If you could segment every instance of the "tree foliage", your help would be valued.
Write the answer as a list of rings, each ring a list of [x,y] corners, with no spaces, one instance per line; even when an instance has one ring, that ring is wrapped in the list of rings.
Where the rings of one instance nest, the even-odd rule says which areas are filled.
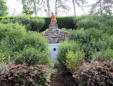
[[[74,15],[76,15],[76,5],[82,8],[83,8],[83,6],[86,2],[86,0],[72,0],[73,6],[74,11],[73,9]]]
[[[23,8],[23,13],[26,14],[35,14],[36,17],[37,15],[37,13],[40,8],[41,10],[40,6],[41,8],[40,3],[41,5],[43,0],[18,0],[22,2]]]
[[[55,0],[55,14],[58,15],[60,15],[58,14],[62,12],[65,13],[69,12],[69,6],[65,3],[69,0]]]
[[[6,2],[4,0],[0,0],[0,16],[6,16],[8,14],[7,9]]]
[[[109,15],[112,14],[113,2],[113,0],[98,0],[92,5],[90,6],[92,6],[90,12],[91,13],[95,13],[100,15],[105,14]]]

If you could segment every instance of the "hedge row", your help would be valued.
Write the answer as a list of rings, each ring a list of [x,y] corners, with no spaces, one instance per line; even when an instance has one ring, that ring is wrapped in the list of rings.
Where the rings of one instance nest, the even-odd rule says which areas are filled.
[[[70,28],[74,28],[72,29],[76,28],[76,23],[75,25],[76,19],[76,17],[74,16],[68,16],[66,17],[56,17],[59,29],[60,28],[65,28],[69,29]],[[51,17],[44,17],[45,21],[45,24],[43,28],[42,27],[42,31],[47,28],[48,28],[48,27],[50,23]]]
[[[6,16],[7,17],[0,17],[0,23],[6,24],[9,23],[18,23],[22,25],[24,25],[27,30],[37,31],[41,31],[39,30],[44,26],[45,22],[45,20],[41,18],[29,16],[16,16],[12,17],[14,16],[10,17]]]
[[[73,29],[77,29],[77,28],[79,29],[84,28],[82,29],[94,28],[103,29],[104,27],[105,31],[105,32],[112,33],[113,33],[111,30],[112,29],[108,30],[106,29],[109,28],[107,27],[112,28],[113,22],[112,24],[113,20],[112,21],[113,17],[113,16],[108,16],[104,15],[102,16],[86,15],[88,16],[83,16],[77,17],[73,16],[59,17],[58,16],[56,17],[59,28]],[[38,31],[43,31],[48,28],[50,23],[51,17],[35,17],[27,15],[22,15],[24,16],[12,16],[0,17],[0,22],[3,23],[18,23],[25,26],[27,30]]]
[[[40,18],[42,17],[38,18],[40,17],[35,17],[29,16],[23,15],[25,16],[15,16],[7,17],[9,16],[4,17],[0,17],[0,22],[5,24],[10,23],[18,23],[25,26],[27,30],[38,31],[43,31],[48,28],[50,23],[51,17],[46,17]],[[57,19],[57,21],[59,28],[76,28],[76,22],[75,24],[76,20],[76,17],[74,16],[69,16],[67,17],[56,17]]]

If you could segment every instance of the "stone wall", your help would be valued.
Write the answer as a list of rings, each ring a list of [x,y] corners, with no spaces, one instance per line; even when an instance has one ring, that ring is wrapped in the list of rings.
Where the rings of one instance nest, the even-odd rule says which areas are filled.
[[[65,30],[63,30],[56,28],[51,28],[47,29],[47,30],[43,32],[43,35],[49,40],[47,41],[51,44],[58,43],[60,43],[62,40],[63,42],[68,34]]]

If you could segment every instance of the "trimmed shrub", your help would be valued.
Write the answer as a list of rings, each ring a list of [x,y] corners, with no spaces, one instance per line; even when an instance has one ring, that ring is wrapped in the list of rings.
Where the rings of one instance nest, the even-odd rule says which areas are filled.
[[[11,23],[18,23],[25,26],[27,30],[40,31],[42,32],[43,31],[48,28],[50,23],[51,17],[45,17],[41,18],[37,17],[33,17],[28,15],[24,15],[22,16],[16,16],[12,17],[14,16],[10,17],[6,16],[7,17],[0,17],[0,22],[4,24]],[[74,16],[69,16],[65,17],[56,17],[59,28],[70,28],[68,29],[72,28],[76,28],[77,27],[75,23],[76,21],[76,17]]]
[[[48,66],[44,65],[40,65],[28,66],[24,64],[22,65],[18,64],[20,65],[11,65],[8,70],[10,70],[1,74],[0,72],[0,86],[49,86],[50,82],[50,74],[51,70]]]
[[[66,56],[66,61],[65,65],[67,69],[68,67],[69,71],[73,72],[72,73],[76,71],[77,68],[81,65],[84,60],[85,55],[84,52],[79,51],[75,51],[77,52],[75,53],[71,51],[69,51]]]
[[[9,17],[0,17],[1,22],[0,20],[0,22],[4,24],[11,23],[18,23],[25,26],[27,30],[38,31],[40,31],[43,26],[44,26],[45,22],[45,20],[41,18],[29,16],[23,15],[25,16],[21,16]]]
[[[73,16],[59,17],[57,15],[56,20],[57,18],[58,27],[61,28],[65,28],[69,29],[72,28],[72,29],[76,28],[76,24],[73,22],[76,22],[76,18],[77,17]],[[51,20],[51,17],[44,17],[45,21],[45,24],[44,27],[40,30],[43,31],[48,28]]]
[[[17,24],[0,24],[0,62],[11,63],[15,63],[15,60],[18,64],[26,62],[26,64],[31,65],[38,64],[36,63],[41,63],[49,65],[51,64],[52,66],[51,62],[51,58],[50,60],[49,56],[48,43],[46,39],[40,34],[36,32],[34,32],[28,31],[27,33],[23,26],[21,26]]]
[[[58,24],[59,28],[68,28],[66,29],[70,28],[68,29],[72,28],[76,28],[76,24],[74,24],[74,18],[76,21],[76,17],[74,16],[70,16],[66,17],[56,17]]]
[[[74,41],[65,41],[61,43],[59,47],[58,58],[59,62],[64,66],[65,66],[66,60],[66,56],[69,51],[76,52],[78,50],[80,50],[80,45],[78,44]]]
[[[78,71],[74,73],[73,76],[75,79],[76,83],[80,86],[112,86],[113,84],[113,65],[109,63],[111,62],[107,61],[101,62],[95,61],[91,63],[85,63],[78,68],[80,69],[76,70]]]

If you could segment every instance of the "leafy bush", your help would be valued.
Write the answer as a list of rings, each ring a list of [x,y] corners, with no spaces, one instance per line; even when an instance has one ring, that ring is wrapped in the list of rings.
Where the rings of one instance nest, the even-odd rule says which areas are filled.
[[[40,34],[36,32],[34,32],[28,31],[28,32],[24,29],[25,28],[17,24],[0,24],[0,62],[11,63],[15,63],[16,60],[16,63],[22,63],[26,62],[26,64],[31,65],[38,64],[36,63],[41,63],[50,65],[51,61],[49,57],[48,44],[46,39]]]
[[[71,51],[70,50],[67,54],[66,59],[66,63],[65,64],[68,69],[72,72],[76,71],[77,68],[81,65],[84,60],[85,55],[84,52],[79,51],[75,51],[77,52],[75,53]]]
[[[109,64],[111,63],[107,61],[101,62],[95,61],[91,63],[84,63],[84,64],[80,66],[79,70],[73,74],[73,78],[74,77],[76,82],[77,82],[79,86],[112,86],[113,84],[113,65]]]
[[[107,49],[96,53],[94,56],[94,58],[95,56],[97,60],[102,61],[107,60],[112,61],[113,59],[113,50],[111,49]]]
[[[51,70],[48,66],[44,65],[40,65],[28,66],[24,65],[26,64],[20,65],[21,64],[17,65],[11,65],[8,70],[9,70],[8,72],[0,73],[0,86],[48,86],[50,83],[50,74]]]
[[[70,32],[70,34],[68,36],[68,40],[73,40],[77,42],[81,45],[81,49],[85,52],[85,58],[86,56],[85,60],[90,60],[91,59],[93,54],[99,51],[104,50],[108,48],[112,48],[112,42],[113,44],[112,38],[113,37],[111,37],[107,34],[103,33],[103,31],[102,30],[98,30],[94,28],[89,28],[91,29],[83,30],[78,30],[74,31],[74,30]]]
[[[101,37],[102,39],[103,34],[104,35],[102,30],[98,30],[94,28],[89,28],[91,29],[83,30],[75,30],[71,31],[69,35],[68,34],[68,39],[71,40],[73,40],[78,41],[82,43],[86,43],[90,41],[91,39],[95,39],[97,42]]]
[[[106,19],[106,21],[102,23],[101,24],[100,29],[104,31],[104,33],[106,33],[110,35],[112,35],[113,33],[113,20],[111,16],[111,19]]]
[[[48,58],[44,58],[46,57],[45,54],[46,56],[46,52],[42,52],[37,50],[38,49],[32,48],[27,48],[23,50],[21,54],[19,54],[19,55],[16,59],[16,61],[15,59],[16,64],[22,64],[26,63],[28,65],[34,65],[38,63],[39,64],[47,64],[48,62]],[[47,53],[47,55],[48,55],[48,54]]]
[[[78,50],[80,50],[80,48],[79,44],[75,43],[77,42],[71,41],[65,41],[61,43],[59,47],[58,58],[59,62],[63,65],[65,65],[66,61],[66,56],[69,51],[76,52]]]
[[[1,17],[0,19],[1,21],[0,22],[5,24],[10,23],[18,23],[25,26],[27,30],[40,31],[43,26],[44,26],[45,22],[45,20],[41,18],[29,16],[23,15],[25,16],[21,16],[9,17]]]
[[[82,29],[95,28],[100,28],[100,22],[96,21],[92,18],[87,18],[87,17],[83,19],[82,19],[78,21],[77,20],[77,25],[79,29],[84,28]]]
[[[84,35],[86,35],[84,30],[74,30],[70,31],[70,32],[68,36],[68,40],[80,41],[81,43],[85,42],[86,38],[85,39],[86,36]]]

